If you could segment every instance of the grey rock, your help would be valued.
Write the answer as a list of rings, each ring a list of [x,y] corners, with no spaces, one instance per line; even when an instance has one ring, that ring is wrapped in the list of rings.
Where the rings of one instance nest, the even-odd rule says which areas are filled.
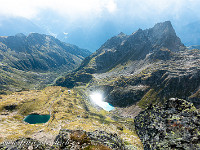
[[[196,117],[199,115],[197,110],[192,103],[186,101],[181,99],[171,98],[165,103],[164,107],[155,106],[149,107],[140,113],[135,119],[135,126],[137,133],[142,141],[144,146],[144,150],[151,150],[164,148],[169,150],[172,149],[200,149],[200,138],[199,134],[200,130],[200,126],[195,122],[200,122],[200,119]],[[149,124],[155,125],[155,128],[151,129],[153,128]],[[163,115],[167,117],[162,118]],[[190,115],[184,115],[185,113]]]

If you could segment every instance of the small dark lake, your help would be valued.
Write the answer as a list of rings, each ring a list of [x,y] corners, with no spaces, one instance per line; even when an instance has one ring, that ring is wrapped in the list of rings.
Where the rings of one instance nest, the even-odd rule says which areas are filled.
[[[43,115],[35,114],[31,114],[27,116],[26,116],[24,120],[26,122],[30,124],[34,124],[45,123],[49,121],[50,117],[50,115]]]

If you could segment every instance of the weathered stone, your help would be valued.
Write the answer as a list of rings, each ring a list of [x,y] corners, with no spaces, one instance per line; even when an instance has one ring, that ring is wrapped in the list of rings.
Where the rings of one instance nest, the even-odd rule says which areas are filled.
[[[199,115],[196,109],[193,104],[184,100],[175,98],[171,98],[165,103],[164,107],[154,106],[149,107],[140,113],[135,119],[135,127],[137,132],[139,136],[143,142],[144,148],[146,150],[152,150],[164,148],[165,149],[200,149],[200,135],[199,137],[200,128],[199,124],[196,122],[200,122],[200,120],[197,116]]]

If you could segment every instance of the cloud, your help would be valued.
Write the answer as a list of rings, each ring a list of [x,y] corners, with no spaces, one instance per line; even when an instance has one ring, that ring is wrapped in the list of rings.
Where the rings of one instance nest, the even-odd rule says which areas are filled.
[[[140,19],[147,20],[154,20],[156,21],[169,18],[180,19],[184,18],[186,14],[186,16],[194,18],[200,19],[199,15],[200,11],[199,6],[200,8],[199,0],[55,0],[0,0],[0,16],[17,16],[24,17],[30,19],[44,19],[48,14],[42,18],[41,17],[43,12],[49,12],[49,16],[53,13],[57,14],[61,18],[67,19],[69,23],[70,22],[75,22],[78,20],[94,21],[95,20],[104,18],[105,19],[120,19],[124,20],[128,19],[132,21]]]
[[[13,16],[17,16],[24,17],[29,19],[33,18],[38,17],[40,13],[44,10],[54,11],[59,14],[63,16],[74,18],[79,18],[89,16],[97,16],[101,15],[103,11],[108,11],[109,13],[113,13],[116,9],[116,7],[115,0],[64,0],[15,0],[0,0],[0,14],[2,15]]]

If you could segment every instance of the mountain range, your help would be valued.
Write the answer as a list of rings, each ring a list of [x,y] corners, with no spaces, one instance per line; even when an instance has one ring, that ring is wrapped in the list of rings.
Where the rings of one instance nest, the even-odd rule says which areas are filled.
[[[27,35],[30,33],[38,33],[49,34],[54,36],[60,40],[65,42],[74,44],[84,48],[88,49],[93,52],[97,49],[109,38],[115,35],[121,31],[127,34],[129,34],[133,31],[140,27],[141,28],[146,28],[150,27],[155,23],[139,20],[131,23],[121,24],[114,23],[111,21],[105,21],[96,23],[94,26],[86,27],[85,26],[81,27],[74,26],[70,27],[64,25],[64,23],[60,24],[56,24],[55,22],[49,20],[51,25],[45,23],[47,22],[37,19],[30,20],[22,17],[5,17],[1,16],[0,21],[0,32],[2,36],[11,36],[20,33]],[[178,35],[186,46],[196,45],[200,45],[200,36],[198,32],[199,30],[199,21],[196,21],[188,23],[181,23],[173,20],[173,25]]]
[[[145,30],[140,29],[130,35],[126,35],[122,33],[108,40],[94,53],[85,59],[77,70],[64,77],[57,80],[55,84],[68,87],[72,87],[76,85],[76,79],[74,78],[84,74],[89,78],[89,85],[91,89],[95,87],[102,88],[106,96],[106,100],[115,106],[127,106],[139,102],[138,105],[148,105],[147,101],[154,100],[154,102],[161,102],[157,99],[167,99],[171,97],[177,97],[187,99],[194,97],[195,93],[199,91],[199,80],[200,82],[199,73],[199,50],[188,50],[177,36],[170,22],[166,20],[166,22],[156,24],[153,28]],[[70,81],[73,80],[73,83]]]
[[[0,37],[1,63],[1,88],[8,91],[13,89],[17,87],[21,92],[0,96],[0,108],[2,123],[0,127],[3,136],[0,141],[13,140],[17,143],[21,141],[33,142],[37,143],[32,148],[41,147],[41,149],[95,149],[98,147],[103,150],[117,149],[128,150],[143,149],[147,150],[160,149],[199,149],[200,139],[199,109],[200,105],[200,49],[188,49],[177,35],[170,21],[158,23],[153,27],[145,30],[139,29],[130,35],[121,33],[107,40],[97,51],[92,54],[88,51],[69,44],[64,43],[51,36],[36,33],[32,33],[27,36],[18,33],[16,36]],[[30,114],[50,114],[50,120],[46,124],[36,125],[25,124],[21,119]],[[104,110],[92,102],[91,94],[96,92],[101,93],[103,101],[108,103],[115,108],[109,112]],[[12,144],[8,144],[2,143],[0,148],[16,148],[23,149],[23,147]],[[29,90],[34,87],[39,87],[40,84],[42,90]],[[47,141],[53,143],[45,145],[38,141]],[[11,134],[10,131],[15,132],[15,136]],[[52,86],[44,87],[51,83]],[[8,115],[8,122],[5,120]],[[97,101],[100,97],[95,97]],[[28,148],[28,144],[23,145]]]

